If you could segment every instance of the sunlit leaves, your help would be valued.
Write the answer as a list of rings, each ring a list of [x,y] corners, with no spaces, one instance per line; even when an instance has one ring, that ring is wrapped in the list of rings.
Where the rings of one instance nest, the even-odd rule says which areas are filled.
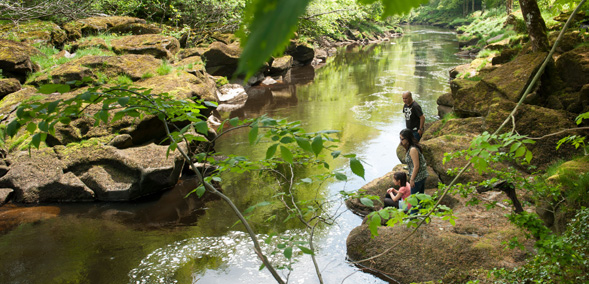
[[[313,139],[311,145],[313,153],[315,153],[316,156],[319,155],[319,154],[323,148],[323,140],[321,136],[319,135]]]

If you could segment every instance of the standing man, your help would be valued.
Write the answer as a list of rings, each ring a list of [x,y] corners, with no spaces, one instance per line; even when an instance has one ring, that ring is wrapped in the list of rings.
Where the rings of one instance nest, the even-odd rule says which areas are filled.
[[[413,134],[417,141],[420,141],[422,135],[424,131],[425,117],[422,110],[421,106],[416,102],[412,98],[411,92],[407,91],[402,94],[402,98],[404,103],[403,110],[404,116],[405,114],[406,126],[407,128],[413,131]]]

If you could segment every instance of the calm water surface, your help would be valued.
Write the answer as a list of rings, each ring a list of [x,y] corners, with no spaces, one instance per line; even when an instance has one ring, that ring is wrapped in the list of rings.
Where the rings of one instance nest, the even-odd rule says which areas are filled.
[[[227,206],[220,201],[210,200],[205,203],[198,200],[181,198],[192,185],[189,179],[182,185],[168,192],[158,200],[128,204],[104,204],[47,206],[48,215],[58,217],[19,226],[0,234],[0,283],[272,283],[273,279],[267,271],[258,269],[261,264],[253,253],[250,241]],[[406,90],[412,91],[416,100],[422,105],[428,121],[436,120],[437,111],[436,98],[449,91],[448,72],[452,67],[468,62],[453,55],[459,50],[455,34],[447,30],[428,27],[407,27],[405,36],[378,45],[347,47],[320,69],[302,68],[291,74],[300,84],[276,87],[271,90],[252,90],[251,97],[244,108],[221,116],[256,117],[263,114],[300,121],[306,131],[339,130],[340,150],[345,153],[356,153],[365,165],[366,180],[352,176],[346,164],[333,163],[332,167],[349,175],[348,182],[330,182],[319,188],[307,188],[296,194],[298,199],[308,199],[318,195],[330,201],[329,213],[339,215],[334,225],[321,227],[315,235],[319,265],[326,283],[388,283],[346,262],[346,239],[349,232],[361,223],[361,219],[345,209],[338,192],[355,190],[370,181],[387,173],[399,162],[395,154],[400,130],[404,127],[401,93]],[[265,181],[251,175],[241,176],[224,176],[224,190],[242,210],[265,200],[272,201],[274,193]],[[306,234],[295,220],[284,222],[270,219],[275,213],[281,221],[286,215],[276,206],[265,206],[249,219],[262,240],[274,232],[284,236],[300,236]],[[249,147],[246,132],[226,136],[217,146],[223,153],[259,157],[265,154]],[[291,283],[318,283],[309,256],[297,255],[289,279]],[[275,236],[264,249],[270,253],[278,241]],[[288,264],[279,254],[275,259],[278,263]]]

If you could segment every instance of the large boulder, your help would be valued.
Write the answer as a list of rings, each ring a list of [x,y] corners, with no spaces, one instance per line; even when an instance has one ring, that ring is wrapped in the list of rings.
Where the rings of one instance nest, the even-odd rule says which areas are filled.
[[[21,89],[21,85],[19,81],[13,78],[9,79],[0,79],[0,99],[11,93],[17,92]]]
[[[142,35],[134,35],[113,39],[111,43],[113,51],[118,54],[138,54],[151,55],[157,58],[162,59],[172,60],[177,52],[180,50],[180,42],[174,37],[155,34],[144,34]]]
[[[71,172],[66,171],[63,163],[52,149],[46,148],[39,150],[23,151],[10,156],[9,159],[11,166],[7,174],[0,179],[0,187],[14,189],[14,195],[13,199],[15,202],[30,203],[57,202],[90,201],[94,199],[94,192],[87,187],[80,179]]]
[[[206,76],[202,76],[198,77],[187,72],[173,72],[167,75],[153,77],[137,82],[136,86],[144,87],[152,90],[152,93],[167,93],[173,96],[177,99],[189,99],[195,97],[209,101],[213,101],[217,102],[215,82]]]
[[[31,55],[37,55],[42,54],[37,49],[26,44],[10,40],[0,39],[0,67],[3,77],[11,77],[16,78],[23,84],[28,74],[38,71],[41,68],[30,60]]]
[[[144,146],[121,149],[101,144],[83,143],[82,144],[54,147],[55,151],[63,164],[65,170],[74,174],[82,180],[95,194],[97,200],[106,201],[126,201],[153,194],[172,186],[178,181],[184,162],[181,156],[176,151],[168,156],[168,147],[153,144],[149,144]]]
[[[56,46],[62,46],[67,38],[66,36],[66,32],[60,28],[57,24],[49,21],[33,20],[29,21],[24,21],[17,24],[11,23],[0,25],[0,30],[4,34],[9,33],[13,39],[24,43],[33,44],[39,43],[46,44],[50,44]]]
[[[112,33],[125,34],[139,35],[150,34],[158,34],[162,32],[162,29],[153,24],[142,23],[138,22],[131,23],[130,21],[126,23],[122,23],[112,27],[108,31]]]
[[[275,58],[270,66],[269,70],[268,75],[280,75],[284,74],[287,70],[291,68],[293,64],[293,57],[288,55],[285,56],[277,58]]]
[[[220,76],[231,77],[236,70],[241,51],[237,45],[228,45],[224,43],[220,42],[213,42],[210,46],[208,50],[203,53],[202,56],[206,63],[206,69],[209,74],[216,76]]]
[[[525,90],[525,87],[531,82],[532,78],[543,62],[547,54],[543,52],[537,52],[535,53],[525,54],[517,57],[513,60],[492,71],[487,74],[482,75],[482,81],[484,82],[505,97],[512,101],[517,102]]]
[[[146,23],[146,21],[142,19],[132,17],[120,16],[110,16],[102,17],[91,17],[70,22],[66,23],[63,28],[67,33],[69,40],[75,40],[88,35],[94,35],[107,30],[112,27],[126,24],[139,23]]]
[[[81,80],[87,76],[97,81],[99,73],[104,73],[108,78],[113,78],[120,75],[127,75],[133,80],[139,80],[147,74],[157,74],[157,69],[161,64],[161,60],[155,58],[149,55],[140,55],[129,54],[120,56],[86,56],[69,62],[59,66],[49,72],[48,74],[42,75],[35,79],[31,84],[40,85],[48,83],[65,83],[69,81]]]
[[[290,41],[292,42],[286,50],[284,54],[292,56],[294,65],[306,65],[310,63],[315,58],[315,53],[314,49],[311,45],[303,43],[299,43],[294,41]]]
[[[524,264],[526,253],[520,249],[504,250],[504,243],[515,237],[522,238],[524,234],[503,216],[510,211],[499,207],[487,211],[482,204],[481,206],[455,209],[453,214],[457,217],[455,226],[451,226],[448,222],[434,217],[430,223],[422,226],[408,240],[398,243],[414,230],[400,224],[394,227],[378,227],[378,236],[372,238],[368,225],[362,225],[353,229],[348,236],[346,243],[347,249],[347,256],[353,261],[358,261],[361,266],[366,266],[374,271],[379,271],[393,278],[397,283],[407,283],[439,280],[448,277],[447,273],[452,270],[456,270],[464,274],[469,274],[476,270],[482,269],[505,268],[509,269]],[[444,279],[450,283],[461,283],[460,279]],[[530,241],[525,241],[526,248],[531,248]],[[378,257],[369,261],[361,261],[378,255]],[[398,244],[393,250],[389,249]]]
[[[572,50],[563,54],[557,59],[556,64],[557,72],[560,76],[567,86],[575,90],[580,90],[583,85],[589,84],[589,46],[584,46]]]
[[[453,111],[460,117],[474,117],[485,116],[488,112],[489,105],[491,100],[496,97],[500,97],[501,93],[484,81],[473,81],[466,79],[456,79],[451,82],[452,96],[454,102]]]

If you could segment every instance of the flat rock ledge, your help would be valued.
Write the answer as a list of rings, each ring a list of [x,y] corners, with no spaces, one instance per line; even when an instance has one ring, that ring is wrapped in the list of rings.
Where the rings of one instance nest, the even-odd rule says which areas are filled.
[[[57,146],[53,148],[43,148],[38,150],[22,151],[11,155],[6,159],[10,169],[0,180],[0,188],[12,190],[12,201],[22,203],[74,202],[87,201],[128,201],[159,192],[171,187],[178,181],[184,162],[180,154],[172,154],[166,158],[167,146],[153,144],[123,149],[118,149],[112,146],[88,143],[80,144],[73,143],[66,146]]]

